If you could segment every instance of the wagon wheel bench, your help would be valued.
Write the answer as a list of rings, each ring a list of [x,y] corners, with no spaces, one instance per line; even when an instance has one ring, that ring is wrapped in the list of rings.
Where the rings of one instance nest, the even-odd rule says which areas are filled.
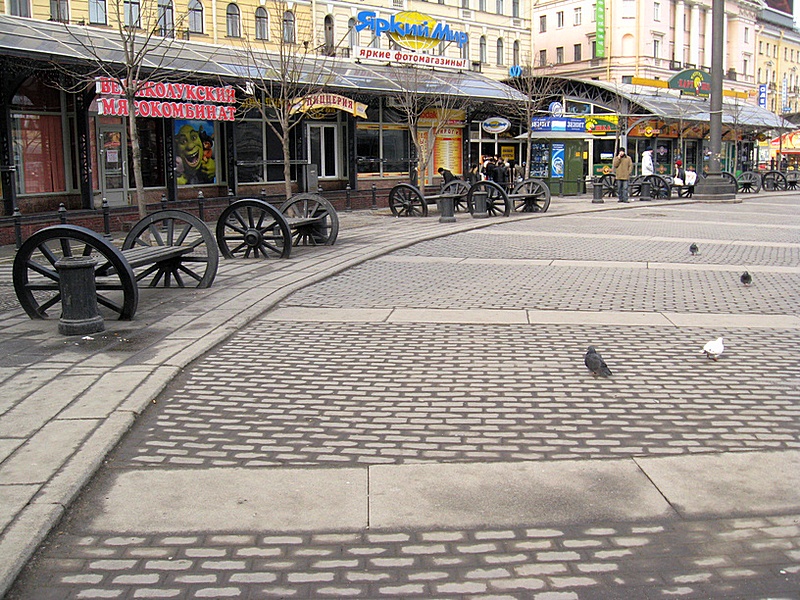
[[[253,198],[236,201],[222,212],[216,226],[216,238],[219,249],[225,258],[252,258],[271,257],[290,258],[292,246],[307,245],[333,245],[337,239],[339,227],[338,215],[332,204],[319,194],[304,193],[293,196],[278,208],[263,200]]]
[[[138,305],[138,286],[161,287],[186,287],[191,284],[198,288],[209,288],[218,272],[219,254],[213,237],[207,226],[195,216],[180,210],[163,210],[147,216],[135,224],[126,237],[120,249],[90,229],[73,225],[56,225],[36,232],[22,244],[15,257],[13,265],[13,281],[16,294],[25,312],[33,319],[42,319],[61,313],[60,306],[62,302],[59,273],[55,265],[61,257],[90,257],[95,259],[94,274],[97,303],[122,320],[132,320]]]
[[[514,210],[518,212],[546,212],[550,206],[551,198],[551,193],[549,188],[543,180],[534,178],[530,178],[522,181],[515,185],[509,198]]]
[[[427,196],[416,186],[409,183],[399,183],[390,190],[388,201],[389,207],[393,215],[397,217],[414,216],[428,217],[428,204],[437,203],[443,199],[453,199],[454,210],[466,208],[465,200],[471,187],[468,182],[461,180],[454,180],[443,185],[439,194]]]

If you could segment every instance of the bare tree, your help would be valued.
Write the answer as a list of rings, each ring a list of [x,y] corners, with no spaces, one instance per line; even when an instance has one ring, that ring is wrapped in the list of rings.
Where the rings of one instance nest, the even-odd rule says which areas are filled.
[[[107,4],[109,10],[108,21],[119,44],[120,50],[117,59],[109,60],[109,49],[100,45],[99,39],[90,28],[64,25],[69,35],[85,52],[90,59],[81,67],[54,63],[57,69],[66,73],[71,83],[66,84],[69,91],[86,91],[98,77],[106,78],[119,92],[127,105],[126,123],[131,145],[136,201],[140,217],[146,216],[146,202],[142,169],[141,151],[135,106],[135,101],[145,87],[165,78],[168,73],[172,82],[180,79],[170,67],[174,53],[169,50],[177,43],[175,36],[184,18],[175,19],[172,3],[162,5],[156,0],[142,0],[138,3],[128,2],[124,0],[110,0]]]
[[[522,65],[522,75],[511,80],[511,85],[525,96],[525,100],[513,103],[510,105],[525,125],[527,148],[525,164],[524,178],[529,178],[532,153],[533,125],[534,117],[546,114],[546,102],[557,92],[557,80],[549,74],[553,66],[544,65],[536,66],[529,60],[526,65]]]
[[[286,199],[292,195],[291,176],[292,151],[291,142],[293,131],[302,121],[302,114],[307,109],[306,101],[325,90],[333,78],[327,68],[335,49],[328,44],[319,44],[315,38],[315,32],[310,14],[290,10],[288,2],[276,0],[271,3],[270,17],[253,36],[246,34],[243,60],[250,78],[251,90],[256,97],[255,103],[264,119],[281,144],[283,161],[284,191]]]

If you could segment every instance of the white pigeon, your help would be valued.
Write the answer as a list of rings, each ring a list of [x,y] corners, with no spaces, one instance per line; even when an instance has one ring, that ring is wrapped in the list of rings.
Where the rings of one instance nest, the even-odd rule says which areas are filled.
[[[719,356],[723,353],[724,349],[723,336],[716,339],[708,342],[704,346],[701,353],[705,353],[706,357],[717,361]]]

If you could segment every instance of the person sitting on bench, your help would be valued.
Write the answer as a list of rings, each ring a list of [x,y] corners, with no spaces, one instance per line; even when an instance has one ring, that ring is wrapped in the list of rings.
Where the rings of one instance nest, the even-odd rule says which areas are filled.
[[[446,184],[456,179],[456,178],[450,170],[439,167],[438,172],[443,178],[444,185]]]

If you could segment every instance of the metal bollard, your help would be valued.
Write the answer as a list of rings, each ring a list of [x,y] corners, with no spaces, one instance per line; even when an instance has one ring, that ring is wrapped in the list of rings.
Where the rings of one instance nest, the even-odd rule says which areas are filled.
[[[649,181],[645,181],[641,183],[641,187],[640,200],[645,201],[652,201],[651,194],[651,185]]]
[[[110,226],[110,209],[109,204],[106,198],[102,198],[102,205],[101,203],[103,218],[103,225],[104,231],[103,236],[107,239],[111,239]]]
[[[86,335],[104,331],[104,321],[98,310],[94,269],[98,262],[94,258],[87,256],[73,256],[62,258],[55,262],[55,266],[59,276],[59,285],[61,297],[62,313],[59,321],[58,332],[64,335]]]
[[[488,192],[482,191],[478,191],[473,194],[473,202],[474,204],[472,216],[474,218],[488,218],[489,216],[487,209]]]
[[[558,187],[558,195],[559,197],[563,197],[563,180],[564,179],[561,178],[557,179]]]
[[[22,245],[21,224],[21,213],[18,207],[15,207],[13,213],[15,240],[16,249],[18,250]]]
[[[262,188],[260,192],[260,195],[262,200],[266,201],[267,196],[267,192],[265,188]]]
[[[376,184],[372,182],[371,191],[371,209],[376,211],[377,207],[376,188]]]
[[[235,200],[235,196],[232,189],[228,187],[227,197],[228,195],[228,206],[232,205]]]
[[[161,200],[160,199],[161,206],[161,210],[167,210],[167,201],[166,194],[162,193]]]
[[[198,199],[197,197],[198,205],[198,214],[201,221],[205,221],[205,212],[204,207],[205,203],[204,194],[201,189],[198,193]]]
[[[59,206],[58,211],[59,219],[61,224],[66,224],[67,222],[67,210],[64,203],[60,203]]]
[[[602,184],[598,181],[593,183],[593,196],[592,203],[604,203],[603,194],[603,188]]]
[[[350,184],[348,183],[346,187],[346,195],[345,210],[348,212],[352,211],[351,200],[351,192],[352,192]]]
[[[454,214],[454,198],[451,196],[442,196],[437,202],[440,213],[439,223],[452,223],[457,221],[457,220]]]

